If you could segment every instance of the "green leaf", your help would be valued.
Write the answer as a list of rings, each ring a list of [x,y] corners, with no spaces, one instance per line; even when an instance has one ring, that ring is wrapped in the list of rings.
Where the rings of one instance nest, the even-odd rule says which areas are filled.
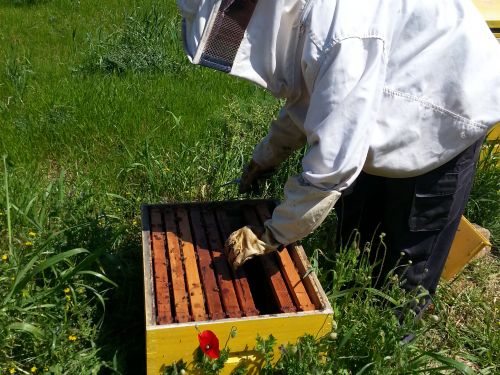
[[[65,187],[64,183],[65,179],[65,171],[66,170],[62,169],[58,180],[58,193],[59,191],[58,204],[59,208],[62,207],[66,196],[65,191]]]
[[[465,364],[451,358],[438,353],[428,352],[423,352],[423,354],[434,359],[435,360],[450,367],[451,368],[455,369],[466,375],[475,375],[475,372],[469,367]]]
[[[30,261],[17,276],[13,287],[4,300],[5,305],[12,295],[24,287],[30,280],[34,279],[35,275],[52,266],[66,259],[79,254],[84,253],[89,253],[89,251],[81,248],[76,248],[78,249],[73,249],[60,254],[55,255],[49,258],[36,267],[35,269],[31,270],[33,266],[38,259],[38,256],[34,256]]]
[[[388,295],[388,294],[381,292],[381,291],[374,288],[366,288],[366,290],[372,292],[372,293],[381,297],[385,299],[395,305],[398,305],[397,301],[393,298]]]
[[[38,266],[36,268],[33,273],[33,275],[34,275],[60,262],[61,261],[81,253],[89,253],[89,251],[85,249],[81,248],[76,248],[78,249],[73,249],[53,256],[46,260]]]
[[[23,287],[25,283],[24,280],[28,278],[27,274],[33,266],[36,261],[38,260],[38,256],[34,256],[22,270],[17,275],[16,279],[12,288],[5,298],[3,302],[4,306],[7,302],[15,292]]]
[[[112,193],[106,193],[106,195],[112,198],[114,198],[125,201],[125,202],[129,202],[129,199],[126,198],[120,195]]]
[[[361,375],[370,367],[374,365],[374,362],[371,362],[367,364],[356,373],[356,375]]]
[[[96,277],[116,287],[118,287],[118,284],[117,284],[102,274],[94,271],[90,271],[86,270],[87,271],[80,271],[76,273],[79,274],[88,274]]]
[[[357,326],[355,323],[349,330],[342,338],[339,344],[338,349],[342,348],[348,341],[350,339],[354,332]]]
[[[44,331],[32,324],[26,323],[12,323],[7,327],[9,330],[22,331],[33,335],[34,337],[39,338],[43,338],[44,334]]]

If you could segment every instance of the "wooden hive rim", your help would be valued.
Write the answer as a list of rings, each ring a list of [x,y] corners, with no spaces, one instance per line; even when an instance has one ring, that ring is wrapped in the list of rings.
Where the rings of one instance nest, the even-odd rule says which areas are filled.
[[[176,323],[157,325],[152,325],[147,327],[147,330],[151,330],[171,328],[192,327],[194,328],[204,326],[219,324],[236,323],[248,321],[263,320],[275,319],[292,318],[304,316],[317,315],[325,315],[325,317],[333,315],[333,309],[329,307],[322,310],[305,311],[301,311],[293,313],[270,314],[248,317],[234,318],[230,318],[215,320],[200,321],[196,321],[181,323]]]
[[[313,286],[319,302],[317,305],[323,307],[308,311],[285,312],[279,313],[267,313],[256,316],[247,316],[239,318],[224,318],[220,319],[170,323],[157,323],[155,313],[156,305],[154,293],[153,266],[152,262],[151,235],[151,226],[150,217],[151,209],[158,208],[186,208],[195,207],[211,209],[218,208],[236,208],[240,205],[277,204],[277,200],[263,199],[247,199],[243,200],[237,200],[205,202],[173,202],[141,205],[142,224],[144,280],[146,324],[148,328],[156,327],[160,328],[205,325],[209,324],[234,322],[238,321],[259,320],[313,315],[316,314],[328,315],[333,313],[330,303],[320,284],[315,272],[308,273],[308,277],[309,281]],[[299,262],[306,268],[310,270],[311,266],[301,244],[292,244],[295,251],[300,254],[301,261]]]

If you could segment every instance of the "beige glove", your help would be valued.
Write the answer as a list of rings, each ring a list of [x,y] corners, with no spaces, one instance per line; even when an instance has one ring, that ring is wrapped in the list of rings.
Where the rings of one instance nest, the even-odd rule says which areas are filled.
[[[275,241],[269,230],[259,227],[253,227],[245,226],[232,233],[227,240],[225,246],[225,252],[229,262],[234,269],[238,268],[248,260],[254,257],[266,254],[277,250],[281,244]]]

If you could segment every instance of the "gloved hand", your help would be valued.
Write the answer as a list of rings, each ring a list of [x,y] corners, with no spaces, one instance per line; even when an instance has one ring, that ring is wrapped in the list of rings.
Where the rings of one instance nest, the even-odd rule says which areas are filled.
[[[228,238],[225,245],[225,253],[231,266],[236,269],[253,257],[263,255],[277,250],[281,245],[273,237],[270,231],[261,227],[255,227],[245,226],[232,233]]]
[[[258,187],[257,182],[260,179],[264,178],[268,178],[274,173],[275,169],[273,168],[263,168],[252,159],[248,165],[244,169],[240,181],[238,190],[240,194],[247,193],[251,191],[256,191]]]

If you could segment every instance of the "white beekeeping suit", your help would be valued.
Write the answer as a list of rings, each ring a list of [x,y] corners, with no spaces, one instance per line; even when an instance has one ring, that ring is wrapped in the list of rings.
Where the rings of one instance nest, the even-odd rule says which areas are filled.
[[[269,133],[254,150],[253,160],[262,170],[274,167],[307,142],[309,149],[302,161],[303,172],[298,176],[290,177],[285,186],[285,199],[275,210],[271,219],[265,223],[266,233],[260,237],[266,248],[275,248],[277,243],[289,244],[309,234],[322,222],[343,191],[353,183],[361,171],[378,176],[401,178],[421,175],[448,162],[482,137],[500,118],[500,47],[472,3],[464,0],[178,0],[183,19],[183,28],[186,51],[192,62],[215,68],[257,83],[287,101],[278,118],[272,123]]]

